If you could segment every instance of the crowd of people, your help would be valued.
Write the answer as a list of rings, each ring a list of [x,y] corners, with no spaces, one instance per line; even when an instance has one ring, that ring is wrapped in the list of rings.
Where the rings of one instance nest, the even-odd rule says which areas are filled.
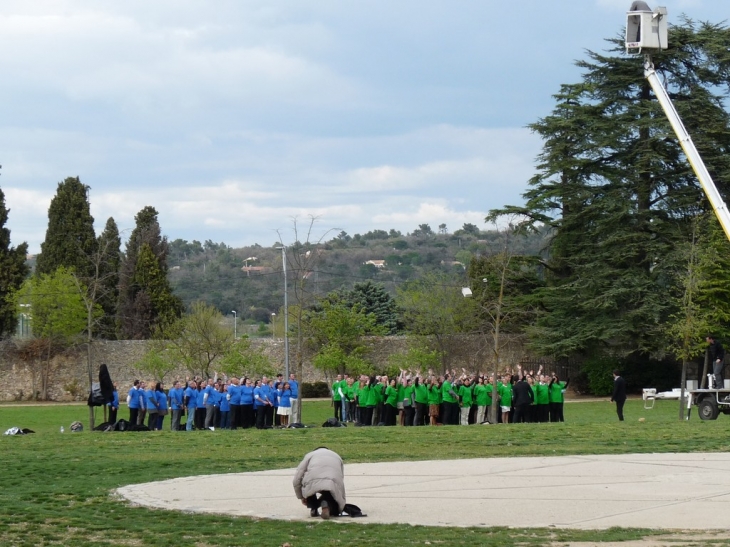
[[[129,410],[129,423],[139,426],[146,424],[150,430],[162,430],[166,416],[170,415],[170,429],[174,431],[212,428],[233,429],[254,427],[261,429],[277,426],[286,426],[300,421],[299,384],[293,372],[286,381],[281,373],[273,380],[265,376],[260,379],[247,378],[209,379],[193,378],[174,382],[171,388],[166,392],[162,383],[135,380],[128,393],[126,400]],[[110,411],[109,421],[114,423],[119,405],[118,391],[115,384],[114,401],[109,403]]]
[[[561,381],[556,373],[544,375],[541,368],[536,372],[524,371],[518,366],[515,372],[511,371],[496,379],[496,391],[498,412],[492,416],[492,405],[495,392],[494,376],[487,376],[478,373],[470,374],[463,369],[459,376],[454,370],[438,377],[430,369],[428,375],[401,370],[398,377],[362,375],[357,379],[346,374],[337,376],[331,388],[335,419],[342,422],[351,422],[361,426],[378,425],[393,426],[397,424],[404,426],[439,425],[464,425],[489,423],[540,422],[564,422],[563,408],[564,396],[570,380]]]
[[[563,422],[563,399],[570,380],[561,381],[556,373],[549,374],[523,370],[518,366],[516,370],[505,373],[496,379],[497,412],[493,414],[493,399],[495,395],[495,378],[483,374],[451,371],[437,376],[431,370],[426,374],[402,370],[397,377],[360,375],[359,379],[346,374],[337,376],[331,388],[335,419],[340,422],[350,422],[359,426],[382,425],[388,426],[457,425],[533,422]],[[163,429],[165,417],[170,415],[170,430],[258,428],[262,429],[299,423],[301,419],[299,385],[293,372],[286,381],[280,373],[275,379],[264,376],[260,379],[242,378],[176,380],[168,391],[161,382],[135,380],[126,397],[129,413],[129,423],[155,430]],[[119,398],[115,383],[114,401],[110,404],[110,423],[116,423]]]

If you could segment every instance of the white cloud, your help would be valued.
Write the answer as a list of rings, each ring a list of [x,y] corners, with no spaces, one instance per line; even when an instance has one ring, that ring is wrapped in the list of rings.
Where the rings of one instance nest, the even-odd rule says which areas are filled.
[[[134,225],[134,215],[145,206],[152,205],[158,210],[163,232],[172,238],[224,241],[232,245],[268,242],[278,229],[287,228],[292,217],[318,216],[322,225],[355,233],[378,228],[411,231],[420,223],[445,224],[455,229],[467,222],[482,225],[488,209],[519,201],[533,170],[532,161],[539,148],[539,139],[525,129],[488,130],[440,125],[402,134],[380,137],[312,139],[302,135],[249,137],[267,145],[259,156],[252,152],[242,162],[250,172],[213,181],[179,184],[177,177],[189,170],[231,173],[230,163],[216,164],[216,156],[204,159],[202,167],[194,162],[161,176],[159,183],[148,184],[148,178],[124,177],[113,186],[81,172],[81,180],[91,186],[90,200],[98,231],[109,217],[113,216],[125,236]],[[48,179],[41,189],[21,191],[19,186],[9,186],[7,202],[23,219],[13,216],[14,236],[22,234],[36,251],[45,232],[30,230],[31,226],[46,226],[48,204],[55,190],[56,179]],[[125,154],[175,158],[186,153],[184,144],[157,147],[133,142]],[[4,182],[16,183],[26,179],[26,175],[9,170]],[[50,133],[49,142],[59,144],[69,136]],[[107,150],[108,162],[119,151]],[[42,150],[38,150],[36,159],[42,167]],[[70,140],[69,149],[75,149],[79,142]],[[48,167],[38,170],[43,173],[52,169]],[[26,136],[29,149],[32,137]]]

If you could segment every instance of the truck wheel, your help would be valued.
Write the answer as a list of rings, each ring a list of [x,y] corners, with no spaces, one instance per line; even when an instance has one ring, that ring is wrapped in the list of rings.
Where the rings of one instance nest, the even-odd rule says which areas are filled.
[[[717,419],[719,411],[716,403],[712,399],[706,398],[699,403],[698,408],[698,412],[700,419],[705,420],[713,420]]]

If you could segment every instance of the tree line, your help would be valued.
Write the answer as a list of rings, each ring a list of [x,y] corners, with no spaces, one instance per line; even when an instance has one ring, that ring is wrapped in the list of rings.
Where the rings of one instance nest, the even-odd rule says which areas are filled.
[[[294,228],[294,243],[285,250],[292,298],[288,319],[295,366],[300,368],[306,348],[315,351],[315,364],[324,370],[359,372],[384,368],[449,368],[450,349],[464,333],[483,333],[485,350],[475,357],[475,367],[509,367],[500,360],[506,337],[523,340],[533,354],[581,363],[581,376],[572,383],[599,394],[610,388],[610,370],[620,367],[632,387],[674,387],[680,360],[686,364],[701,358],[704,335],[711,332],[722,340],[730,340],[730,249],[644,75],[641,59],[625,54],[622,38],[614,38],[604,53],[589,52],[577,64],[583,72],[580,82],[563,85],[556,94],[553,111],[529,126],[544,142],[522,204],[493,209],[485,220],[496,225],[487,233],[470,224],[450,235],[444,224],[435,231],[424,223],[410,234],[381,230],[351,236],[342,230],[329,240],[309,241],[310,230]],[[280,257],[274,246],[233,250],[223,243],[169,241],[161,235],[155,208],[142,209],[123,253],[113,218],[96,238],[85,188],[78,179],[65,179],[51,205],[48,230],[33,278],[26,280],[25,245],[10,249],[7,228],[0,235],[3,296],[14,292],[24,281],[38,295],[53,293],[36,285],[49,276],[68,276],[81,290],[87,328],[94,322],[94,336],[178,340],[189,327],[178,322],[205,310],[192,304],[202,292],[200,280],[217,276],[237,282],[233,290],[252,300],[231,300],[223,287],[205,296],[219,321],[234,308],[265,322],[283,315]],[[670,28],[670,48],[653,56],[655,65],[723,196],[730,191],[730,117],[726,109],[730,92],[730,31],[726,26],[685,20]],[[368,356],[364,336],[409,333],[410,349],[387,363],[373,363]],[[19,310],[5,305],[0,312],[3,335],[14,330]],[[255,300],[255,290],[241,291],[244,284],[269,287],[270,300]],[[374,249],[388,266],[366,265],[362,251]],[[166,345],[157,352],[182,358],[186,350]],[[337,261],[347,253],[359,257],[344,267]],[[196,361],[195,369],[206,373],[203,361]],[[8,219],[3,200],[0,221]]]

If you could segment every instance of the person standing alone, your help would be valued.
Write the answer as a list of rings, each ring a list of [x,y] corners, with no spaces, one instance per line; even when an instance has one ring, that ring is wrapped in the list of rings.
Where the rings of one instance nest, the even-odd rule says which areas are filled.
[[[709,345],[710,360],[712,364],[713,370],[714,386],[708,386],[717,389],[721,389],[724,387],[723,374],[725,351],[722,345],[717,341],[713,335],[708,335],[705,340]]]
[[[619,420],[620,421],[624,421],[623,409],[626,398],[626,385],[625,381],[618,370],[613,370],[614,382],[614,387],[611,399],[616,405],[616,410]]]

